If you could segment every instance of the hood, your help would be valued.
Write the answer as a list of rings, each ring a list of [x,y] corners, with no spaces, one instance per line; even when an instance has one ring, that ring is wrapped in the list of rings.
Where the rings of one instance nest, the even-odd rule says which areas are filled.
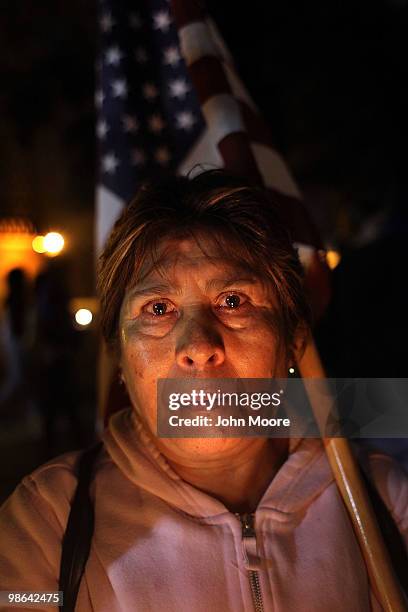
[[[128,408],[112,415],[104,435],[104,442],[108,453],[113,461],[129,480],[142,489],[183,512],[198,518],[208,518],[225,514],[229,512],[223,503],[189,484],[178,475],[155,446],[138,417],[134,409]],[[303,513],[316,497],[332,482],[333,478],[321,441],[317,439],[298,439],[290,441],[290,454],[271,482],[256,510],[267,510],[274,513],[281,520],[294,514]]]

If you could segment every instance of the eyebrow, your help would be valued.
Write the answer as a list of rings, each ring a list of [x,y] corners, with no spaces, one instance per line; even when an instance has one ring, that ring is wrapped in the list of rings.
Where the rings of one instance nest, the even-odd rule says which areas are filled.
[[[233,277],[221,279],[213,279],[207,282],[206,289],[225,289],[231,286],[242,286],[253,285],[257,284],[261,282],[259,278],[253,277],[237,277],[233,276]]]
[[[172,285],[168,283],[162,283],[160,284],[148,285],[144,287],[139,287],[136,285],[128,291],[128,298],[133,299],[139,297],[154,295],[162,295],[170,293],[177,294],[181,294],[181,289]]]
[[[129,290],[127,298],[132,299],[147,296],[173,294],[180,295],[182,292],[180,286],[165,282],[163,283],[147,285],[146,287],[136,285]],[[218,279],[217,278],[209,280],[206,284],[206,291],[213,289],[223,290],[233,286],[243,286],[261,284],[261,279],[254,277],[234,277]]]

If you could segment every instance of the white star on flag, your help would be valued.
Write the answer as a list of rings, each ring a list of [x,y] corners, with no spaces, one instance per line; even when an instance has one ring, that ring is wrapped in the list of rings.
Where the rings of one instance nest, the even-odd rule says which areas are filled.
[[[129,21],[131,28],[136,29],[140,29],[142,26],[142,21],[139,14],[135,13],[131,13],[129,17]]]
[[[189,89],[189,87],[186,81],[182,79],[175,79],[169,83],[169,87],[171,92],[172,97],[180,98],[184,98]]]
[[[153,15],[153,25],[154,29],[158,29],[162,31],[162,32],[166,32],[168,29],[170,25],[171,21],[169,13],[166,11],[159,11]]]
[[[170,162],[171,156],[169,150],[165,147],[163,146],[158,148],[155,153],[155,160],[162,165],[166,165]]]
[[[130,133],[136,133],[139,127],[139,123],[136,118],[133,117],[129,115],[123,115],[122,120],[125,132]]]
[[[104,98],[105,98],[103,93],[102,90],[97,90],[95,94],[95,105],[97,108],[101,108],[103,104]]]
[[[163,130],[165,126],[165,124],[161,116],[156,114],[151,116],[148,121],[149,126],[150,130],[156,133],[157,133]]]
[[[132,164],[137,166],[145,164],[146,158],[143,152],[139,149],[133,149],[131,156],[132,160]]]
[[[184,111],[179,113],[178,113],[176,117],[177,119],[177,125],[180,129],[184,129],[188,131],[191,129],[195,122],[195,119],[193,115],[190,111]]]
[[[146,50],[142,47],[138,47],[135,51],[134,55],[137,62],[141,64],[146,63],[148,58],[147,55]]]
[[[122,98],[127,96],[127,85],[125,80],[123,79],[118,79],[120,80],[113,81],[111,85],[113,90],[113,96],[116,97]]]
[[[102,160],[102,165],[103,171],[107,173],[108,174],[113,174],[116,170],[117,166],[119,165],[119,161],[117,157],[113,153],[109,153],[103,157]]]
[[[100,26],[103,32],[105,33],[110,32],[112,28],[115,24],[115,22],[113,21],[110,13],[106,13],[101,17],[100,22]]]
[[[101,139],[101,140],[105,138],[109,130],[108,126],[106,121],[102,120],[99,120],[96,127],[96,132],[99,139]]]
[[[106,53],[106,62],[108,65],[112,65],[117,66],[120,62],[123,57],[123,55],[120,50],[119,47],[115,46],[109,48]]]
[[[169,65],[174,66],[179,62],[181,58],[180,55],[178,48],[175,46],[169,46],[171,47],[167,47],[164,51],[164,63]]]
[[[158,94],[158,90],[156,86],[152,83],[145,83],[143,86],[143,94],[146,100],[151,100],[155,98],[156,98]]]

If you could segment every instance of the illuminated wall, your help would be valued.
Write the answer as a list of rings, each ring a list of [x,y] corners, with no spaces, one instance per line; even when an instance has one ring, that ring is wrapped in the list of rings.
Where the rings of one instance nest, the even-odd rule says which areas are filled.
[[[32,242],[35,236],[34,229],[29,222],[24,220],[7,219],[0,221],[0,299],[3,304],[7,289],[6,278],[11,269],[18,267],[24,269],[30,279],[34,278],[39,272],[44,264],[44,257],[34,252],[32,246]]]

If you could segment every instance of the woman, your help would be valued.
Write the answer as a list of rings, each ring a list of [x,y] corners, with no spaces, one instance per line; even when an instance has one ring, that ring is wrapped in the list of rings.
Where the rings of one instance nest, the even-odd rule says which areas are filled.
[[[366,567],[319,441],[258,438],[161,438],[157,436],[156,387],[158,378],[286,378],[308,334],[308,309],[303,295],[301,267],[286,231],[266,194],[220,172],[209,172],[190,180],[179,178],[144,187],[117,222],[102,257],[99,281],[102,328],[106,339],[118,357],[132,406],[113,415],[105,432],[91,491],[96,520],[91,549],[77,599],[78,611],[154,610],[181,611],[314,610],[380,610],[368,583]],[[23,481],[1,510],[0,589],[57,590],[62,540],[76,484],[74,469],[77,453],[71,453],[47,463]],[[371,460],[375,480],[386,502],[408,540],[408,482],[389,460],[376,456]]]

